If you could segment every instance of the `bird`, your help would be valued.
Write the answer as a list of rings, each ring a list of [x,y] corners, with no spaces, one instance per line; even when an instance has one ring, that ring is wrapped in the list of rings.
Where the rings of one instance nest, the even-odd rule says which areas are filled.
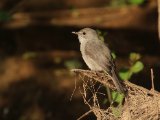
[[[80,44],[80,49],[82,56],[83,59],[86,64],[89,68],[90,70],[97,71],[104,71],[108,73],[112,78],[114,84],[116,88],[119,92],[124,93],[124,91],[125,91],[116,74],[116,67],[112,56],[109,47],[101,40],[100,39],[98,34],[95,29],[89,28],[84,28],[77,32],[71,32],[74,34],[78,35],[78,37]]]

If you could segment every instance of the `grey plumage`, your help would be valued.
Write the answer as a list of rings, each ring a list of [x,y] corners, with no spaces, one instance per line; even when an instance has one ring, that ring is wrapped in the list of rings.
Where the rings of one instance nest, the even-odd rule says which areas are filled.
[[[119,92],[124,92],[124,90],[116,75],[115,70],[115,65],[111,55],[110,51],[108,47],[104,42],[100,40],[96,31],[90,28],[84,28],[78,32],[74,32],[72,33],[77,34],[80,42],[80,50],[82,54],[82,56],[85,62],[90,69],[96,71],[105,71],[111,75],[113,79],[113,81],[116,87]]]

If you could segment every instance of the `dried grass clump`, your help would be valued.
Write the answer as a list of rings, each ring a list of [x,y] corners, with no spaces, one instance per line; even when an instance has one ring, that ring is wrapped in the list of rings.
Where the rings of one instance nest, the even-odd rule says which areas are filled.
[[[125,81],[122,83],[124,87],[127,91],[126,92],[124,103],[121,109],[121,113],[118,117],[114,115],[111,107],[105,108],[107,109],[102,109],[100,103],[101,105],[100,100],[98,97],[99,94],[105,96],[105,94],[98,91],[103,86],[105,86],[111,88],[112,90],[116,90],[116,88],[113,83],[111,77],[105,73],[86,70],[74,69],[72,71],[80,75],[81,80],[83,80],[83,90],[80,91],[83,97],[84,101],[84,103],[88,105],[90,109],[91,110],[87,112],[79,118],[79,120],[81,119],[90,113],[93,112],[97,118],[97,120],[160,120],[160,94],[156,91],[153,90],[155,89],[149,90],[131,83],[127,81]],[[95,86],[98,81],[101,84],[97,87],[95,87]],[[90,92],[92,97],[88,98],[88,91]],[[84,79],[87,78],[89,79]]]

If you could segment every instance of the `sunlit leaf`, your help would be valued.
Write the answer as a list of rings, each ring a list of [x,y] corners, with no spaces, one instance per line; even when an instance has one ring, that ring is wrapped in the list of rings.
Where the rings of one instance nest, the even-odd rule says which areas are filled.
[[[73,59],[72,60],[68,60],[64,62],[65,67],[69,69],[81,68],[82,67],[82,63],[80,61]]]
[[[96,30],[97,33],[100,40],[102,40],[104,43],[104,37],[105,37],[107,33],[105,32],[99,31],[101,30]]]
[[[22,57],[22,58],[27,60],[28,59],[34,58],[38,55],[37,54],[36,52],[27,52],[23,54]]]
[[[131,78],[132,74],[132,72],[128,69],[123,69],[121,70],[120,71],[118,74],[119,76],[122,80],[129,80]]]
[[[120,92],[112,91],[112,97],[113,101],[119,103],[117,104],[122,104],[124,98],[124,94],[118,93]]]
[[[121,7],[126,5],[127,4],[126,0],[111,0],[110,6],[113,7]]]
[[[113,101],[118,103],[118,106],[116,107],[112,106],[111,109],[112,107],[112,111],[115,117],[119,117],[121,115],[122,111],[122,103],[124,98],[124,94],[114,91],[111,92],[113,93],[111,93]]]
[[[72,11],[72,16],[76,18],[77,16],[78,18],[80,14],[78,10],[74,9]]]
[[[146,0],[128,0],[128,3],[135,5],[139,5],[144,3]]]
[[[116,60],[116,55],[113,51],[111,54],[114,60],[115,58]]]
[[[137,61],[131,68],[131,70],[133,73],[137,73],[143,70],[144,66],[142,62],[141,61]]]
[[[112,107],[114,106],[111,107],[112,111],[112,112],[115,118],[116,117],[117,118],[121,116],[122,112],[122,105],[118,107]]]
[[[141,55],[137,53],[133,53],[135,52],[131,53],[130,54],[129,59],[133,62],[139,60],[141,57]]]

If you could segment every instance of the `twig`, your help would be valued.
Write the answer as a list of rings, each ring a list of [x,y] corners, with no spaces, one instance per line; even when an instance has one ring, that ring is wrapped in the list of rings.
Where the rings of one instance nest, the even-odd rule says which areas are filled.
[[[76,81],[76,77],[75,80],[75,86],[70,98],[70,102],[72,99],[76,89],[76,84],[77,86]]]
[[[13,14],[15,11],[16,13],[18,9],[23,8],[22,5],[24,5],[26,1],[27,0],[23,0],[19,1],[19,3],[15,3],[17,4],[9,11],[9,14]]]
[[[151,67],[151,80],[152,84],[152,88],[155,92],[154,82],[154,78],[153,69]]]
[[[152,93],[152,91],[147,89],[140,86],[138,86],[127,81],[124,81],[123,84],[124,86],[127,90],[127,94],[126,94],[124,103],[122,107],[122,112],[120,118],[122,120],[129,120],[127,119],[134,120],[147,120],[145,119],[159,120],[160,118],[160,107],[159,109],[160,103],[160,94],[155,89]],[[82,93],[83,99],[84,99],[84,103],[88,105],[90,109],[90,111],[81,116],[79,120],[90,113],[91,110],[97,118],[99,120],[117,120],[114,115],[113,111],[110,108],[110,107],[105,110],[100,108],[99,103],[99,101],[96,95],[98,93],[92,94],[94,95],[92,101],[93,99],[93,104],[91,104],[87,101],[85,95],[84,97],[84,93]],[[76,70],[72,70],[73,72],[78,73],[83,76],[99,82],[103,84],[105,86],[107,86],[112,89],[115,89],[115,87],[110,77],[106,76],[106,74],[99,72],[92,71],[86,70],[74,69]],[[152,89],[154,89],[154,80],[153,69],[151,69],[151,75],[152,85]],[[93,109],[93,108],[97,108],[98,109]],[[88,91],[83,91],[86,92]]]
[[[157,120],[159,117],[159,107],[158,100],[156,98],[155,94],[153,93],[155,93],[154,80],[154,75],[152,67],[151,70],[151,74],[152,88],[153,94],[154,96],[153,97],[156,103],[157,103],[157,107],[155,109],[157,108],[156,112],[157,110]]]
[[[158,29],[159,39],[160,41],[160,0],[158,0]]]
[[[78,120],[80,120],[86,116],[93,111],[91,110],[87,112],[77,119]]]

